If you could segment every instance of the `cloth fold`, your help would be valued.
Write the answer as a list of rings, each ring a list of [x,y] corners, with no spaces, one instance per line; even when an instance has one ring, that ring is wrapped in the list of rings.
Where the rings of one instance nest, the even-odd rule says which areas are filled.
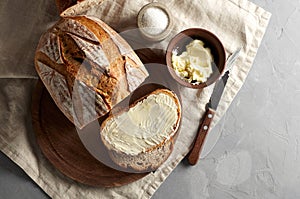
[[[96,188],[77,183],[63,175],[54,168],[41,153],[35,139],[31,123],[31,98],[34,86],[37,80],[33,62],[35,47],[41,34],[45,30],[58,19],[54,6],[51,1],[42,0],[38,2],[31,0],[24,2],[8,1],[1,2],[1,7],[5,14],[1,19],[2,28],[0,40],[0,52],[2,56],[0,62],[0,108],[2,112],[0,119],[0,149],[17,164],[52,198],[103,198],[150,198],[167,177],[186,155],[196,133],[198,125],[212,90],[212,85],[201,91],[180,87],[182,102],[183,113],[181,129],[173,152],[167,161],[156,171],[137,181],[121,187],[109,188]],[[225,112],[243,84],[251,67],[268,24],[271,14],[247,0],[225,0],[221,1],[213,0],[187,0],[183,1],[169,0],[160,0],[159,2],[167,5],[175,21],[174,34],[191,27],[199,27],[207,29],[216,34],[225,46],[227,54],[242,46],[242,51],[232,71],[212,125],[216,124]],[[71,8],[82,14],[93,15],[100,18],[120,33],[136,27],[135,20],[140,8],[151,1],[147,0],[140,1],[120,0],[107,0],[95,5],[95,0],[91,0],[94,6],[87,6],[90,0],[86,0],[84,8],[78,4]],[[156,44],[159,49],[165,49],[171,36],[164,41]],[[206,143],[208,144],[217,141],[213,134],[208,136]],[[17,4],[24,4],[24,8]]]

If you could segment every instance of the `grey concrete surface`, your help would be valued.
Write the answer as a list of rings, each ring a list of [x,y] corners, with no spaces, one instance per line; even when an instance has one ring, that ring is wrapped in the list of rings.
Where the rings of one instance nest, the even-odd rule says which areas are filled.
[[[257,4],[273,14],[267,31],[252,68],[243,87],[233,102],[223,120],[224,128],[220,139],[211,153],[195,167],[187,167],[181,163],[163,184],[153,197],[153,199],[169,198],[176,199],[186,198],[191,199],[205,198],[214,199],[293,199],[300,198],[300,147],[299,143],[300,137],[300,59],[300,37],[298,32],[300,25],[300,2],[295,0],[280,1],[276,0],[252,0]]]
[[[222,136],[211,153],[194,167],[187,166],[183,161],[166,180],[154,195],[152,199],[162,199],[166,198],[179,199],[196,199],[200,198],[215,199],[252,199],[256,198],[271,199],[284,198],[289,199],[300,198],[300,143],[300,56],[300,37],[298,32],[300,25],[300,0],[295,0],[251,0],[272,13],[271,21],[250,73],[243,87],[235,99],[220,123],[224,122],[224,127],[222,131]],[[22,170],[0,152],[0,199],[22,198],[39,199],[48,197]]]
[[[26,173],[7,157],[1,152],[0,153],[0,198],[3,199],[46,199],[50,197],[44,193],[27,175]]]

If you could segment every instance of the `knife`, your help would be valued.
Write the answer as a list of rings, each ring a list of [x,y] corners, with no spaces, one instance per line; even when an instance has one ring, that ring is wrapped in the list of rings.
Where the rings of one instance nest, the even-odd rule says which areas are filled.
[[[195,165],[198,161],[203,144],[205,140],[206,136],[209,131],[211,122],[214,116],[222,95],[228,79],[230,71],[234,62],[237,58],[240,52],[241,48],[236,51],[227,59],[226,66],[227,71],[224,74],[216,83],[213,92],[209,101],[207,105],[206,106],[206,111],[203,117],[203,120],[201,124],[196,137],[192,148],[190,152],[187,156],[188,163],[191,165]]]

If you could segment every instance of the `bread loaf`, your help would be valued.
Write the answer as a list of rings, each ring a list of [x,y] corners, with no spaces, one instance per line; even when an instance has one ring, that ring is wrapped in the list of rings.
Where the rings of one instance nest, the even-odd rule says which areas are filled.
[[[181,118],[181,108],[180,103],[176,95],[172,92],[166,89],[158,89],[136,102],[127,109],[115,114],[111,114],[101,125],[101,137],[104,144],[107,148],[110,156],[113,161],[121,167],[133,169],[140,172],[147,171],[152,171],[158,168],[168,157],[172,151],[174,138],[176,132]]]
[[[116,32],[98,18],[82,16],[63,18],[42,36],[36,50],[35,63],[36,70],[51,96],[56,104],[69,120],[74,123],[77,127],[81,128],[110,111],[112,108],[126,97],[142,83],[148,75],[147,71],[137,56],[131,48]]]
[[[102,3],[104,0],[64,0],[56,0],[56,4],[61,16],[63,17],[70,16],[74,16],[83,15],[88,10],[91,8],[96,6]]]

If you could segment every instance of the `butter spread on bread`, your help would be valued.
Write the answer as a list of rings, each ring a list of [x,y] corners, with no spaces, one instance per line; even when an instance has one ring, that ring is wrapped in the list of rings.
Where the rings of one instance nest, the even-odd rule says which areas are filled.
[[[126,97],[140,85],[148,75],[148,73],[142,63],[127,42],[122,38],[111,28],[106,24],[97,18],[85,16],[64,17],[45,33],[41,38],[36,51],[35,62],[36,69],[38,74],[57,106],[66,116],[66,117],[78,127],[81,128],[98,118],[109,112],[112,108]]]
[[[141,171],[150,169],[153,170],[163,163],[170,153],[172,149],[173,142],[173,138],[178,127],[181,115],[181,109],[179,101],[176,95],[172,92],[166,89],[158,89],[135,103],[127,110],[110,116],[102,123],[101,130],[101,135],[103,143],[107,147],[111,154],[112,160],[123,167],[129,167]]]

